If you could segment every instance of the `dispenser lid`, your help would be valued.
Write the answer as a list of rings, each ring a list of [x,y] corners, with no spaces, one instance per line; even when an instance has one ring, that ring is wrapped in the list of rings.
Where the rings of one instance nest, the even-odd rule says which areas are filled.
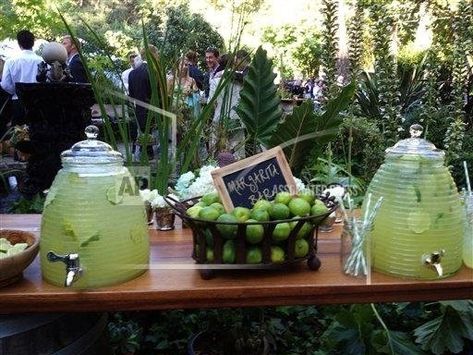
[[[88,138],[75,144],[70,149],[61,153],[61,158],[63,163],[76,164],[82,165],[83,164],[123,164],[123,158],[121,153],[115,150],[108,144],[97,139],[100,130],[94,125],[90,125],[85,128],[84,132]]]
[[[419,124],[415,124],[410,126],[410,130],[411,138],[401,140],[392,147],[386,149],[387,156],[420,156],[432,159],[442,159],[445,157],[445,153],[441,150],[437,148],[434,144],[420,137],[423,131],[423,127]]]

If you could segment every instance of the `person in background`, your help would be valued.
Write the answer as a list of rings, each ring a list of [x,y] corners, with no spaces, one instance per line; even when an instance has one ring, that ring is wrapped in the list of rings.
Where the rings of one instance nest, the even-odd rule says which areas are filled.
[[[214,77],[217,72],[219,65],[218,58],[219,60],[219,52],[216,48],[208,47],[205,53],[205,58],[208,70],[204,77],[204,96],[208,101],[210,97],[209,95],[210,87],[210,80],[214,78]]]
[[[219,57],[218,62],[218,66],[213,76],[209,81],[209,92],[208,99],[210,100],[214,95],[220,81],[224,73],[229,61],[229,57],[231,57],[227,54],[224,54]]]
[[[197,53],[194,51],[188,51],[185,56],[185,58],[188,62],[188,66],[189,76],[194,79],[199,90],[203,90],[204,88],[204,75],[201,70],[197,67]]]
[[[247,74],[249,69],[250,59],[249,53],[244,50],[238,50],[232,60],[231,57],[226,65],[231,65],[234,71],[233,75],[233,79],[229,84],[219,95],[217,99],[217,103],[213,119],[214,128],[219,130],[218,126],[225,126],[223,137],[219,137],[220,133],[217,131],[216,140],[211,144],[216,144],[218,150],[221,143],[218,141],[224,140],[226,145],[225,149],[229,149],[237,159],[242,159],[246,156],[244,143],[245,139],[245,130],[243,124],[236,112],[236,108],[240,100],[240,91],[242,91],[244,79]]]
[[[12,111],[11,108],[11,95],[0,87],[0,141],[7,131],[11,122]],[[0,84],[3,71],[5,61],[0,57]]]
[[[130,67],[124,71],[123,72],[121,76],[125,91],[126,94],[128,94],[129,82],[129,75],[131,71],[135,68],[135,58],[139,55],[135,54],[137,53],[131,52],[127,56]]]
[[[33,83],[37,82],[36,78],[38,71],[38,65],[44,60],[32,51],[35,39],[34,35],[29,30],[22,30],[17,33],[17,41],[22,53],[6,60],[4,65],[0,87],[12,96],[12,111],[13,109],[12,125],[20,125],[25,123],[26,112],[21,100],[18,99],[15,84],[20,82],[23,83]]]
[[[193,109],[197,109],[196,103],[198,103],[198,98],[194,100],[194,94],[198,94],[198,87],[195,80],[190,76],[189,67],[190,63],[186,57],[179,62],[174,75],[169,75],[167,79],[168,93],[173,94],[178,103],[183,103],[189,107]],[[197,118],[199,111],[195,111],[197,112],[193,112],[194,116]]]
[[[79,54],[80,44],[78,41],[74,41],[70,35],[67,35],[62,38],[62,43],[65,48],[67,52],[68,56],[67,64],[70,70],[72,77],[72,82],[83,83],[87,83],[89,82],[84,66],[82,62]]]
[[[128,95],[134,100],[135,110],[135,114],[138,126],[138,131],[136,129],[132,129],[132,139],[136,141],[139,132],[143,133],[145,131],[148,114],[148,109],[141,103],[149,104],[151,99],[152,93],[149,72],[149,66],[146,60],[146,50],[142,49],[139,57],[136,57],[134,62],[135,68],[129,73],[128,82],[128,88],[129,92]],[[159,54],[157,49],[154,45],[149,45],[148,48],[151,55],[159,61]],[[152,147],[148,147],[148,155],[153,155]]]

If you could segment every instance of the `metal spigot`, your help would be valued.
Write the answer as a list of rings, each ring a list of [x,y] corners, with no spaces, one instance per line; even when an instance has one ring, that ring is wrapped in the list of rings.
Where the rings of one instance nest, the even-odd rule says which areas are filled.
[[[71,287],[73,282],[75,282],[82,274],[83,270],[80,265],[80,261],[79,254],[76,253],[68,254],[64,256],[55,254],[54,252],[50,251],[47,255],[47,260],[51,262],[55,262],[62,261],[66,266],[66,276],[64,284],[65,287]]]
[[[424,254],[422,258],[424,264],[434,269],[437,273],[439,277],[443,277],[443,268],[441,264],[441,259],[444,255],[445,254],[445,250],[441,250],[439,251],[435,251],[430,254]]]

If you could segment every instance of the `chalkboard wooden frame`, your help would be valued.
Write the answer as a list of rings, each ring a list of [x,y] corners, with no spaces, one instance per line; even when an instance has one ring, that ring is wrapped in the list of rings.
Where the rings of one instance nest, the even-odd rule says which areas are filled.
[[[279,168],[289,192],[293,195],[297,194],[297,187],[290,168],[281,146],[276,147],[253,156],[249,157],[226,166],[212,171],[211,174],[216,188],[221,198],[223,204],[226,211],[229,212],[235,207],[232,199],[224,181],[225,176],[232,174],[239,171],[243,171],[268,160],[275,158],[279,166]]]

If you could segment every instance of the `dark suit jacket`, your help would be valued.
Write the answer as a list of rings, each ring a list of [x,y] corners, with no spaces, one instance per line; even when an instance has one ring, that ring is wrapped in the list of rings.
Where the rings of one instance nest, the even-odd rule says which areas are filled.
[[[82,63],[79,55],[78,54],[73,57],[69,63],[69,67],[71,74],[73,78],[71,81],[73,82],[82,83],[87,83],[89,82],[87,78],[86,72]]]
[[[203,90],[204,86],[204,75],[201,70],[197,67],[193,65],[189,65],[189,76],[194,79],[196,83],[199,90]]]
[[[133,98],[144,102],[149,103],[151,98],[151,86],[149,76],[148,67],[147,63],[142,63],[139,67],[132,70],[129,75],[129,96]],[[142,131],[144,131],[148,112],[148,110],[138,104],[135,107],[135,111],[136,117]]]
[[[0,87],[0,140],[5,133],[6,133],[7,129],[7,125],[12,119],[13,112],[12,109],[12,104],[11,95],[5,91]]]

